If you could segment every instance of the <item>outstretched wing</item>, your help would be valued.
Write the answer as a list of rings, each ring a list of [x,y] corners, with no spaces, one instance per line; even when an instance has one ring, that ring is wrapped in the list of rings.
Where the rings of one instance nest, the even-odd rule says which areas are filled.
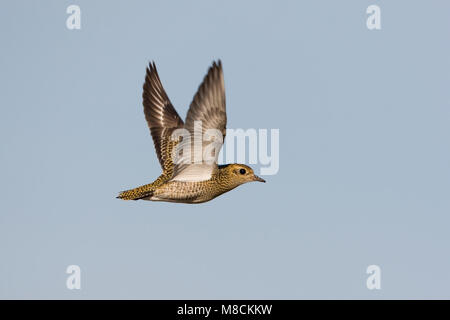
[[[173,130],[183,127],[183,122],[174,108],[167,95],[162,85],[154,62],[148,65],[150,66],[146,70],[146,76],[143,88],[143,98],[144,114],[151,132],[157,156],[164,173],[173,173],[172,150],[176,143],[170,139]]]
[[[182,181],[200,181],[209,179],[217,166],[218,155],[224,140],[226,131],[226,106],[224,80],[221,61],[219,60],[217,64],[215,61],[209,69],[192,102],[188,111],[184,128],[189,131],[191,138],[190,140],[183,139],[176,147],[177,154],[181,154],[180,158],[175,162],[174,173],[172,179]],[[193,140],[201,141],[202,148],[196,148]],[[191,144],[190,153],[185,152],[187,144]]]

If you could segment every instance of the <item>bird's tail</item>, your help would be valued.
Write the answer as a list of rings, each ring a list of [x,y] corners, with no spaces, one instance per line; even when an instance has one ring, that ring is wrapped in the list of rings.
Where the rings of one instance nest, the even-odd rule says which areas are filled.
[[[154,194],[153,193],[155,188],[154,183],[144,185],[136,188],[120,192],[118,196],[115,198],[118,198],[124,200],[137,200],[149,197]]]

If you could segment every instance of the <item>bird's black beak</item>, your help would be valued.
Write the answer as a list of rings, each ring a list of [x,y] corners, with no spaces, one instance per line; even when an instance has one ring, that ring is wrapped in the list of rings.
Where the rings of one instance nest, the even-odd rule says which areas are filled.
[[[266,181],[263,179],[255,175],[254,176],[254,181],[257,181],[265,183]]]

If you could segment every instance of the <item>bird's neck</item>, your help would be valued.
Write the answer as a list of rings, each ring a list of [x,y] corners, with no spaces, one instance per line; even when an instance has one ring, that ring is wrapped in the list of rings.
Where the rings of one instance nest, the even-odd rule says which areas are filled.
[[[213,179],[215,180],[219,187],[219,188],[225,192],[235,188],[235,187],[239,186],[239,183],[232,177],[232,173],[227,169],[227,165],[220,165],[222,166],[218,166],[218,168]]]

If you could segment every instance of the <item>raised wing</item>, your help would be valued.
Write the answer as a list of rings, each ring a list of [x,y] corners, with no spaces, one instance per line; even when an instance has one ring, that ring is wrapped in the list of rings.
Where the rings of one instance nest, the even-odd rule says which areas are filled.
[[[219,59],[218,63],[214,62],[213,63],[194,97],[189,109],[184,127],[190,134],[191,139],[183,139],[176,147],[176,154],[181,155],[175,162],[174,172],[172,180],[187,181],[200,181],[209,179],[216,168],[217,170],[217,158],[224,140],[226,131],[226,106],[224,80],[221,61]],[[200,141],[201,149],[195,141]]]
[[[174,108],[167,95],[160,81],[154,61],[146,70],[146,76],[143,88],[143,100],[144,112],[154,143],[157,156],[164,173],[171,174],[173,172],[172,149],[176,143],[170,139],[172,133],[175,129],[183,127],[183,122]]]

